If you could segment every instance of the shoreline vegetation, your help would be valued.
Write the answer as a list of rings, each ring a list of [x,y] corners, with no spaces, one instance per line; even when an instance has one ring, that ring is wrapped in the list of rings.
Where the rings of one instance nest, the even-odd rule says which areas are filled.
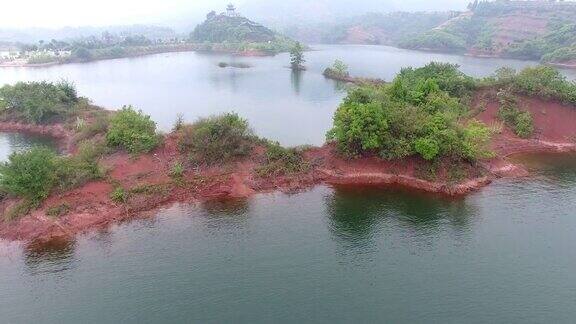
[[[497,178],[526,176],[528,171],[506,159],[513,154],[532,152],[576,152],[576,86],[550,67],[528,68],[520,72],[504,68],[485,79],[474,79],[460,72],[456,65],[432,63],[422,68],[405,68],[389,83],[361,83],[351,88],[334,115],[334,123],[324,146],[287,148],[254,134],[247,120],[233,113],[212,116],[189,123],[178,117],[169,134],[159,134],[151,117],[128,105],[116,112],[91,105],[87,99],[80,97],[71,83],[28,82],[0,87],[0,131],[24,132],[54,136],[66,150],[63,156],[41,147],[14,154],[0,166],[0,207],[2,211],[0,238],[20,241],[47,240],[70,236],[134,217],[173,203],[249,196],[273,191],[296,192],[321,184],[336,185],[395,185],[452,196],[464,195],[487,185]],[[332,68],[341,76],[349,74],[343,62],[336,62]]]
[[[243,57],[258,56],[274,56],[280,52],[257,49],[256,44],[247,45],[238,43],[234,44],[186,43],[175,44],[146,46],[120,47],[108,48],[96,51],[90,51],[83,57],[69,57],[41,63],[30,63],[26,60],[17,60],[4,62],[0,62],[0,67],[47,67],[57,65],[76,63],[84,63],[125,58],[137,57],[158,54],[178,52],[192,52],[222,54],[229,54]],[[252,45],[256,46],[252,49]]]
[[[18,50],[13,49],[7,57],[0,57],[0,67],[41,67],[71,63],[79,63],[140,56],[172,52],[182,52],[193,51],[207,53],[226,53],[241,56],[270,56],[289,51],[297,44],[295,41],[268,28],[239,15],[231,4],[225,13],[218,14],[214,11],[208,13],[204,22],[198,25],[187,37],[180,39],[176,37],[159,39],[147,37],[142,34],[136,35],[118,35],[105,32],[100,36],[93,36],[63,41],[54,39],[49,42],[41,41],[37,44],[17,44]]]

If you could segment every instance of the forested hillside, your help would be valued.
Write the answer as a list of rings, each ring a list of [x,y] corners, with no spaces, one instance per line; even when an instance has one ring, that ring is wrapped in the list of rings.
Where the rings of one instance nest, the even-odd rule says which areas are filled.
[[[247,18],[241,16],[233,11],[227,13],[217,14],[213,11],[207,15],[206,19],[203,23],[198,25],[190,35],[191,42],[204,43],[212,47],[222,47],[222,46],[234,48],[240,51],[248,51],[253,50],[271,52],[280,52],[287,51],[294,45],[294,41],[270,29]]]
[[[400,42],[400,46],[405,48],[461,52],[477,55],[496,56],[540,60],[553,63],[562,63],[576,60],[576,2],[514,1],[499,0],[495,1],[476,1],[469,5],[469,11],[463,13],[447,22],[413,37],[408,38]]]
[[[394,12],[385,14],[379,13],[370,13],[363,15],[345,19],[339,19],[328,22],[316,24],[298,24],[286,28],[286,33],[290,36],[303,41],[312,43],[347,44],[397,45],[402,40],[409,37],[413,37],[419,34],[444,23],[453,17],[459,14],[459,12],[418,12],[414,13],[408,12]]]

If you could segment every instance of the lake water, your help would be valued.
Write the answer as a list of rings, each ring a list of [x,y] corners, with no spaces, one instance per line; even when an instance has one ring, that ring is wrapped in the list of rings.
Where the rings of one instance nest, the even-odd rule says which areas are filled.
[[[56,148],[56,143],[52,139],[40,136],[27,135],[23,134],[13,133],[0,133],[0,162],[8,159],[9,155],[15,152],[19,152],[24,151],[34,146],[45,146],[53,148]]]
[[[572,323],[576,317],[576,214],[576,156],[551,155],[538,158],[518,157],[536,174],[528,179],[502,180],[465,198],[453,199],[392,188],[338,187],[321,186],[296,195],[274,194],[258,195],[252,199],[176,205],[159,211],[150,216],[77,237],[74,241],[32,246],[3,242],[0,246],[0,323],[212,323],[235,322],[258,323],[379,323]],[[133,102],[168,128],[177,111],[186,111],[189,119],[233,108],[251,120],[259,134],[290,144],[321,143],[335,107],[343,95],[332,81],[324,80],[320,73],[335,57],[351,62],[352,74],[390,78],[402,65],[422,65],[431,60],[445,60],[462,64],[464,71],[478,75],[489,74],[501,61],[411,52],[386,47],[324,47],[307,55],[310,69],[296,79],[282,66],[287,57],[237,59],[255,65],[251,70],[222,70],[214,66],[222,57],[183,53],[32,70],[26,69],[0,70],[3,81],[68,78],[75,81],[83,94],[110,108]],[[0,138],[2,154],[33,144],[35,140],[3,134]],[[518,67],[529,62],[505,61]]]
[[[519,68],[536,63],[523,61],[495,59],[485,59],[411,51],[381,46],[323,46],[313,46],[313,51],[306,53],[308,71],[295,75],[287,67],[289,60],[288,54],[262,58],[236,58],[226,55],[210,55],[195,53],[172,53],[134,58],[66,65],[35,69],[25,68],[0,68],[0,84],[29,80],[55,80],[66,79],[74,82],[82,95],[93,99],[96,104],[112,109],[131,104],[151,115],[161,129],[166,131],[170,129],[178,113],[182,113],[188,121],[222,112],[235,111],[250,121],[258,135],[279,141],[286,145],[314,144],[321,145],[325,139],[325,133],[331,126],[333,113],[345,94],[334,81],[325,79],[321,72],[338,58],[348,63],[352,75],[382,78],[389,81],[405,66],[422,66],[432,61],[450,62],[460,64],[464,72],[477,77],[489,75],[501,65]],[[234,61],[253,65],[250,69],[218,68],[217,63]],[[576,71],[565,70],[566,74],[572,79],[576,78]]]
[[[73,242],[61,242],[48,246],[22,248],[15,244],[5,244],[0,251],[0,308],[3,323],[214,323],[235,322],[258,323],[542,323],[572,323],[576,315],[576,253],[574,249],[576,242],[576,157],[558,159],[554,167],[547,167],[531,179],[499,181],[491,186],[466,198],[453,200],[431,195],[410,193],[392,188],[318,187],[311,191],[293,195],[276,194],[260,195],[253,199],[190,205],[178,205],[158,212],[156,216],[115,226],[110,229],[82,236]]]

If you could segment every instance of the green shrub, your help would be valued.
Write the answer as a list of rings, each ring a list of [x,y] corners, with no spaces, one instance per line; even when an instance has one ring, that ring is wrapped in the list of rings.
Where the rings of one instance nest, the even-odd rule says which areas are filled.
[[[490,150],[489,146],[493,131],[484,124],[476,120],[471,120],[462,131],[462,140],[460,148],[459,148],[461,156],[465,159],[472,161],[483,158],[489,158],[494,156],[494,153]]]
[[[415,140],[415,151],[422,156],[425,160],[434,160],[438,156],[440,152],[440,148],[439,144],[435,139],[431,138],[419,138]]]
[[[170,171],[170,176],[174,179],[181,179],[183,176],[184,172],[184,168],[181,162],[177,161],[179,162],[175,162]]]
[[[5,112],[12,113],[15,118],[24,120],[31,123],[40,123],[49,121],[51,118],[64,117],[70,113],[79,99],[76,92],[74,85],[65,81],[56,83],[42,82],[19,82],[14,85],[6,85],[0,88],[0,98],[2,98],[2,104],[5,108]]]
[[[130,153],[139,153],[148,152],[154,149],[159,144],[159,138],[156,132],[156,123],[152,121],[148,115],[144,115],[141,111],[137,111],[131,106],[125,106],[111,118],[109,128],[106,135],[107,142],[110,146],[123,148]]]
[[[0,165],[0,186],[1,190],[13,195],[27,199],[36,204],[47,198],[51,191],[57,180],[56,172],[57,166],[57,156],[53,151],[47,148],[39,147],[35,147],[28,151],[20,153],[14,153],[9,157],[8,161]]]
[[[91,141],[80,143],[77,155],[66,157],[57,156],[55,152],[47,148],[37,147],[25,152],[11,154],[7,162],[0,165],[0,190],[25,199],[36,205],[48,197],[52,190],[56,188],[61,191],[67,191],[78,187],[92,180],[102,178],[104,174],[97,161],[104,152],[105,146]]]
[[[519,113],[516,117],[514,130],[517,135],[522,138],[529,138],[534,132],[534,127],[532,115],[529,112],[525,111]]]
[[[128,193],[125,189],[121,187],[118,187],[114,189],[110,195],[111,200],[116,203],[123,203],[127,202],[129,194]]]
[[[306,172],[310,169],[310,164],[306,162],[301,151],[296,148],[285,148],[275,141],[274,143],[268,143],[267,147],[265,164],[257,170],[258,175],[263,177],[270,176],[277,176],[294,174]]]
[[[496,74],[489,78],[482,80],[482,85],[489,86],[506,87],[507,91],[513,93],[539,97],[546,99],[554,99],[569,103],[576,104],[576,83],[569,81],[557,70],[551,67],[542,66],[528,67],[517,73],[512,69],[499,69]]]
[[[500,108],[498,113],[499,118],[512,128],[517,135],[522,138],[529,138],[533,134],[534,130],[533,119],[531,113],[527,111],[521,111],[518,107],[518,100],[508,91],[502,90],[497,94],[500,102]]]
[[[248,155],[252,150],[256,138],[255,137],[246,120],[241,118],[236,113],[228,113],[201,119],[193,124],[184,126],[180,134],[179,145],[182,151],[189,152],[191,160],[195,163],[209,164],[226,162],[236,158]]]
[[[93,180],[104,178],[104,172],[98,162],[99,160],[106,151],[106,146],[102,143],[95,141],[84,141],[79,144],[78,152],[76,155],[68,157],[59,157],[57,160],[57,165],[55,173],[58,180],[56,184],[60,191],[67,191],[81,186]]]
[[[339,144],[341,151],[351,155],[357,155],[367,151],[374,151],[382,148],[384,140],[388,137],[388,124],[383,113],[381,105],[374,103],[365,103],[344,102],[337,110],[334,117],[334,126],[329,135],[329,139],[334,140]]]

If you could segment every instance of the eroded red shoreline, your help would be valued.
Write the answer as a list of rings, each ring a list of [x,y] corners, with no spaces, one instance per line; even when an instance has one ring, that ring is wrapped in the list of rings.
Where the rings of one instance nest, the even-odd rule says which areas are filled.
[[[313,166],[309,172],[294,175],[262,178],[256,175],[255,169],[263,163],[265,151],[257,147],[250,158],[225,165],[187,170],[180,184],[175,184],[169,175],[174,163],[186,158],[180,155],[174,134],[168,135],[163,145],[151,153],[134,158],[123,152],[118,152],[105,157],[101,162],[109,171],[108,179],[91,182],[71,191],[50,196],[39,209],[16,221],[0,223],[0,238],[15,241],[46,241],[58,238],[70,238],[77,234],[104,227],[125,220],[141,216],[146,212],[178,202],[196,202],[219,198],[248,197],[256,194],[278,191],[295,192],[323,184],[334,185],[398,185],[413,189],[454,196],[463,195],[479,189],[502,177],[515,177],[529,175],[524,168],[509,161],[507,157],[519,153],[562,152],[576,152],[576,115],[574,107],[555,102],[531,98],[522,98],[522,106],[533,113],[536,129],[534,137],[529,139],[519,139],[507,128],[495,136],[491,146],[497,156],[469,168],[467,178],[455,183],[448,180],[447,171],[449,165],[442,168],[437,181],[428,181],[420,178],[418,169],[422,161],[412,158],[399,161],[386,161],[370,157],[351,160],[340,158],[332,145],[308,149],[304,154],[305,159]],[[54,137],[68,149],[73,150],[73,134],[61,125],[43,126],[0,122],[0,132],[23,132]],[[499,106],[497,100],[489,100],[476,117],[489,125],[495,121]],[[114,188],[113,183],[120,183],[123,187],[137,192],[124,204],[114,203],[109,197]],[[47,216],[47,210],[65,204],[70,209],[65,215],[55,218]],[[4,199],[0,203],[0,207],[4,212],[16,203],[16,199]]]

